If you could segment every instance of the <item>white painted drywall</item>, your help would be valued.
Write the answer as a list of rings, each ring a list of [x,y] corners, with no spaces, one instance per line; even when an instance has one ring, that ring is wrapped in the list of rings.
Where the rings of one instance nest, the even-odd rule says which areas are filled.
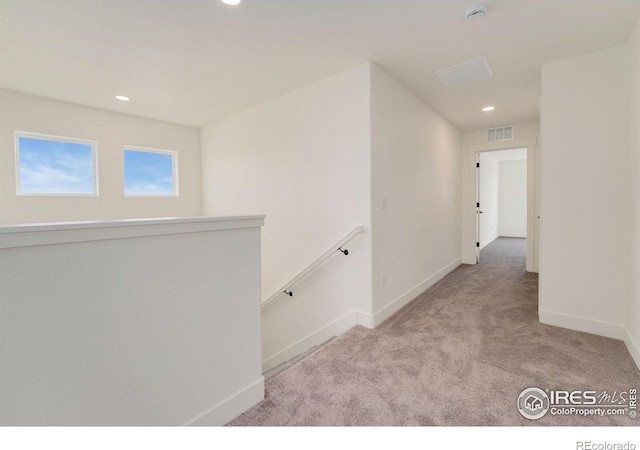
[[[539,154],[537,150],[540,146],[540,132],[541,124],[537,122],[512,123],[513,128],[514,140],[498,141],[488,144],[487,129],[476,130],[463,133],[462,178],[463,187],[462,202],[463,207],[462,214],[462,246],[463,262],[470,264],[475,264],[476,244],[476,202],[475,167],[476,155],[473,150],[479,147],[486,146],[485,150],[505,150],[517,147],[524,142],[532,142],[534,148],[533,167],[528,169],[529,175],[534,174],[529,181],[533,180],[533,194],[532,198],[534,214],[528,219],[533,229],[534,239],[527,244],[528,261],[530,257],[529,253],[534,254],[531,263],[527,262],[527,270],[537,271],[539,263],[540,244],[541,240],[540,233],[541,223],[539,219],[542,195],[540,175],[541,171]]]
[[[460,263],[461,180],[460,175],[461,153],[461,133],[403,86],[375,65],[372,65],[371,83],[372,151],[373,286],[375,320],[376,324],[422,292],[439,277]],[[387,198],[387,209],[380,209],[380,198]],[[382,274],[385,274],[385,287],[381,286]]]
[[[371,311],[370,175],[369,64],[364,64],[205,127],[202,131],[202,172],[205,214],[232,215],[256,212],[267,214],[262,243],[262,298],[266,299],[357,226],[365,226],[368,231],[349,244],[349,257],[337,255],[293,289],[294,298],[285,297],[263,312],[263,356],[271,365],[292,355],[287,350],[301,340],[310,347],[334,333],[333,323],[356,310]]]
[[[198,129],[114,113],[58,101],[0,89],[0,224],[162,217],[176,217],[195,216],[202,214],[200,183],[200,146]],[[14,134],[15,130],[98,141],[98,163],[99,197],[62,196],[17,196]],[[124,145],[173,150],[178,152],[179,182],[180,197],[170,198],[152,198],[124,197],[123,150]]]
[[[180,219],[175,225],[163,223],[143,225],[147,228],[162,227],[163,236],[138,236],[140,223],[134,222],[113,229],[109,227],[81,229],[69,235],[63,229],[58,234],[75,238],[78,234],[98,240],[0,249],[0,329],[3,335],[0,356],[0,425],[184,425],[200,417],[199,424],[222,424],[261,400],[263,392],[260,350],[260,218],[220,222],[199,218],[191,225]],[[113,233],[130,230],[132,237],[113,239]],[[13,239],[0,229],[0,241],[4,244]],[[48,237],[56,232],[54,227],[45,227]],[[30,230],[29,235],[36,241],[38,231]],[[207,231],[207,224],[217,231]]]
[[[628,55],[626,46],[620,46],[542,66],[542,128],[544,135],[542,183],[543,207],[543,246],[541,250],[539,308],[541,321],[621,339],[625,316],[628,235],[627,230],[627,182],[629,158],[629,102]]]
[[[519,161],[503,161],[499,163],[499,224],[500,236],[511,237],[526,238],[527,228],[527,160]]]
[[[483,248],[495,240],[500,234],[499,224],[501,204],[500,203],[500,181],[499,162],[489,153],[484,152],[479,155],[480,168],[479,177],[480,210],[483,212],[480,216],[480,248]]]
[[[640,22],[628,44],[630,64],[629,78],[630,86],[630,154],[628,175],[629,179],[628,218],[628,247],[629,251],[627,269],[627,291],[628,298],[626,308],[626,332],[625,341],[638,366],[640,367]]]

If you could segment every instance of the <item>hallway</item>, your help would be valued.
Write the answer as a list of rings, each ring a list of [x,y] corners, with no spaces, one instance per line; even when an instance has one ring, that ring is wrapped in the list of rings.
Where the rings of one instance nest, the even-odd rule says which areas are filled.
[[[615,340],[540,324],[537,318],[537,275],[525,272],[525,239],[499,238],[483,250],[481,264],[474,266],[462,265],[373,331],[358,325],[308,357],[267,382],[265,400],[235,419],[229,425],[583,425],[631,425],[637,422],[625,416],[593,417],[547,415],[536,422],[523,418],[516,408],[516,400],[524,388],[535,387],[542,389],[627,391],[640,385],[640,375],[623,343]]]

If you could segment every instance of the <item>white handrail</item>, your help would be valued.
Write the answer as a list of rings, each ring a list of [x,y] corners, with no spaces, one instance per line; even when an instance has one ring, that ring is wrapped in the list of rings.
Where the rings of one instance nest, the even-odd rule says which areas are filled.
[[[366,231],[364,226],[357,227],[312,263],[308,266],[299,274],[266,300],[262,304],[262,309],[265,309],[276,301],[280,296],[284,295],[286,291],[290,291],[291,288],[307,276],[319,266],[337,252],[340,251],[341,247],[345,245],[360,234]]]

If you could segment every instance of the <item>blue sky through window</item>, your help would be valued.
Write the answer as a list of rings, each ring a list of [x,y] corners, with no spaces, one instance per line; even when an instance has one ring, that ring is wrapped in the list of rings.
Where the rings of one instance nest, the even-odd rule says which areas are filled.
[[[20,183],[20,193],[25,194],[94,194],[93,146],[87,143],[65,142],[43,138],[19,136],[18,140]]]
[[[156,196],[174,196],[173,163],[173,158],[171,154],[150,152],[151,151],[125,150],[124,163],[125,189],[125,195]]]

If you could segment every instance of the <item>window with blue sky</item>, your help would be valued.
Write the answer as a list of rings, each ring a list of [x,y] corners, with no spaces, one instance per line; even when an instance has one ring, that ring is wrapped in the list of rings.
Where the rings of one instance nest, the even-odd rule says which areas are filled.
[[[93,143],[53,137],[18,134],[17,137],[19,169],[18,194],[83,195],[93,195],[97,193],[95,174],[95,147]]]
[[[124,156],[125,195],[130,196],[173,196],[177,195],[176,189],[175,170],[175,154],[172,152],[134,149],[125,149]]]

